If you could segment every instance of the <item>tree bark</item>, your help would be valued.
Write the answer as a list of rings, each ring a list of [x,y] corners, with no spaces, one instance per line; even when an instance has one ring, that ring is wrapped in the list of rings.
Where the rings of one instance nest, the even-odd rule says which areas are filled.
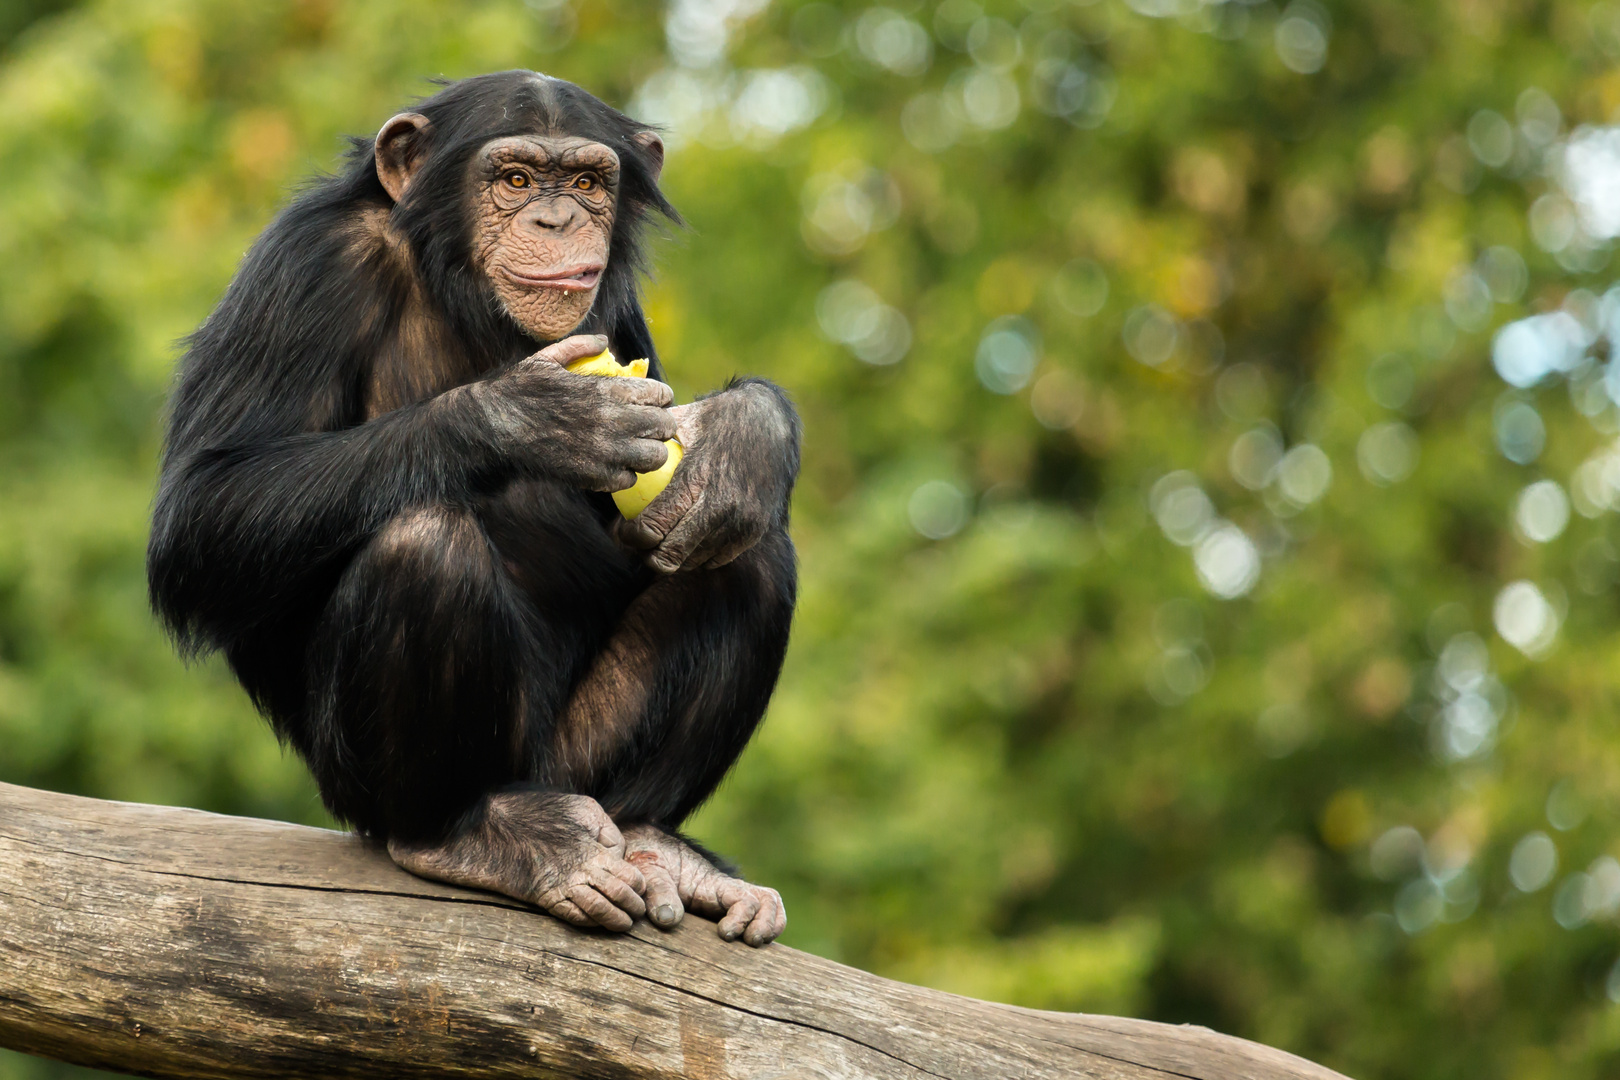
[[[779,945],[758,950],[719,940],[711,923],[690,916],[672,933],[640,923],[628,935],[584,932],[504,898],[420,880],[396,868],[384,853],[349,834],[189,810],[99,801],[0,784],[0,1046],[80,1064],[165,1078],[334,1077],[778,1078],[1096,1078],[1100,1080],[1344,1080],[1340,1075],[1283,1052],[1197,1027],[1016,1008],[896,983]]]

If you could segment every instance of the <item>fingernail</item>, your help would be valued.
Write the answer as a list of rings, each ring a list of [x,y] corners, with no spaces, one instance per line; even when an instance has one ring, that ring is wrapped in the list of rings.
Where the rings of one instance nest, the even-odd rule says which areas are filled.
[[[655,921],[668,925],[673,922],[675,918],[675,909],[670,905],[666,904],[660,906],[655,910],[654,915]]]

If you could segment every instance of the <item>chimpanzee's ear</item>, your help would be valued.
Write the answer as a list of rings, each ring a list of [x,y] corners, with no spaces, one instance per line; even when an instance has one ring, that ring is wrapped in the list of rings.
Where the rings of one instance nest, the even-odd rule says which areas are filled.
[[[663,142],[657,133],[649,130],[644,130],[636,133],[633,138],[643,149],[651,161],[652,178],[656,183],[661,173],[665,156],[665,150]]]
[[[417,113],[401,113],[388,120],[379,131],[375,141],[376,171],[381,184],[396,203],[403,196],[417,168],[426,157],[427,137],[432,127],[427,117]]]

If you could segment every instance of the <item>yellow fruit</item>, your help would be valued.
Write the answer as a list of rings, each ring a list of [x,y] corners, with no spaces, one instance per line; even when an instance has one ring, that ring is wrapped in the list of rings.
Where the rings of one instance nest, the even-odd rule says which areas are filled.
[[[676,440],[666,440],[664,445],[668,448],[669,455],[664,465],[653,472],[637,474],[637,481],[632,487],[612,493],[612,498],[623,516],[634,520],[668,485],[683,456],[683,447]]]
[[[621,365],[609,349],[599,354],[574,361],[566,366],[566,370],[576,374],[604,376],[646,377],[649,367],[649,361],[645,359],[634,360],[625,365]]]
[[[668,449],[668,458],[662,467],[652,472],[637,474],[636,482],[632,487],[612,493],[612,498],[623,516],[628,519],[634,519],[666,488],[683,457],[683,448],[676,440],[666,440],[665,445]],[[650,362],[644,358],[621,365],[610,351],[605,350],[602,354],[580,359],[566,366],[566,370],[576,374],[615,377],[646,378]]]

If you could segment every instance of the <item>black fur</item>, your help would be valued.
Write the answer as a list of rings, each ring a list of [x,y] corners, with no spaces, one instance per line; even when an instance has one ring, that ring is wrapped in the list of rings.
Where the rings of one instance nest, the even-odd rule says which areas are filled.
[[[464,185],[469,157],[491,139],[528,132],[584,134],[616,149],[623,165],[611,254],[594,308],[579,332],[604,332],[619,356],[658,359],[637,296],[648,215],[679,219],[656,185],[657,165],[633,136],[646,129],[575,86],[525,72],[509,72],[452,83],[416,108],[431,120],[424,163],[396,208],[378,181],[371,141],[357,139],[345,170],[315,183],[279,215],[253,247],[218,307],[190,339],[177,386],[147,560],[153,605],[189,656],[221,649],[253,700],[311,767],[330,811],[369,834],[429,841],[476,817],[482,796],[515,785],[562,791],[554,737],[560,711],[632,602],[653,588],[673,627],[643,717],[615,758],[571,789],[594,796],[619,819],[676,827],[714,788],[751,736],[777,680],[794,601],[795,573],[785,514],[765,539],[729,567],[658,578],[610,536],[615,512],[606,498],[519,470],[468,394],[436,392],[368,420],[364,403],[379,349],[422,295],[467,355],[453,386],[489,378],[540,348],[504,311],[469,260],[472,222]],[[381,212],[408,242],[411,269],[354,254],[356,222]]]

